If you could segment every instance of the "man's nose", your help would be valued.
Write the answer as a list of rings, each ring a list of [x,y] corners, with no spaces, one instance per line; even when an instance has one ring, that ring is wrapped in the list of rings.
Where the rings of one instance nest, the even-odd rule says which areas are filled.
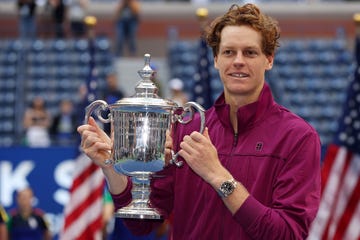
[[[244,63],[244,59],[245,61],[243,54],[240,52],[238,52],[235,57],[233,63],[236,65],[243,65]]]

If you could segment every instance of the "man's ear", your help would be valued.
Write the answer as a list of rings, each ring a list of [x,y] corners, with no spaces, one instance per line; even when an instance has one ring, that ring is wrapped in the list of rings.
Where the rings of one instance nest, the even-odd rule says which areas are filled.
[[[214,68],[217,69],[218,69],[217,62],[218,59],[216,55],[214,58]]]
[[[266,68],[266,70],[271,70],[273,66],[274,60],[274,55],[269,56],[267,58],[268,64]]]

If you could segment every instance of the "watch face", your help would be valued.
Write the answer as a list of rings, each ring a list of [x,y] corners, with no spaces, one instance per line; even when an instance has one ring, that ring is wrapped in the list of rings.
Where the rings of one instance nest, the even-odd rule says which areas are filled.
[[[234,185],[230,182],[227,181],[223,183],[221,187],[221,188],[224,192],[228,194],[232,192],[234,189]]]
[[[226,181],[222,183],[217,191],[220,196],[223,197],[227,197],[233,192],[237,185],[237,182],[233,179]]]
[[[229,196],[233,191],[234,191],[235,187],[234,183],[230,181],[227,181],[223,182],[219,190],[220,190],[222,196],[225,197]]]

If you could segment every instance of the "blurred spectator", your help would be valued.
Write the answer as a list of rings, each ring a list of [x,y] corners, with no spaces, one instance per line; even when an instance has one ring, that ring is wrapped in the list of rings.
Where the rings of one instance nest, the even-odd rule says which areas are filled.
[[[45,107],[45,103],[43,97],[36,97],[32,102],[29,108],[25,112],[23,121],[23,125],[26,132],[26,144],[31,147],[46,147],[50,145],[50,140],[48,130],[50,126],[51,122],[51,116]]]
[[[70,23],[70,28],[72,36],[76,38],[84,37],[86,32],[86,28],[84,20],[86,15],[86,11],[88,4],[88,0],[69,0],[68,7],[68,19]]]
[[[33,191],[29,186],[23,189],[18,191],[16,196],[17,208],[10,211],[10,218],[8,226],[10,239],[19,240],[49,240],[52,238],[49,229],[48,224],[44,217],[44,212],[40,209],[33,207],[34,199]]]
[[[124,94],[118,85],[118,81],[117,77],[116,72],[112,72],[108,74],[106,78],[107,84],[106,88],[104,92],[103,98],[108,104],[112,104],[121,99],[124,97]],[[109,134],[110,132],[110,128],[111,128],[110,124],[104,124],[103,128],[105,132]],[[110,111],[106,111],[102,113],[102,116],[106,119]]]
[[[136,56],[137,49],[137,45],[136,41],[139,22],[140,8],[140,3],[136,0],[120,0],[117,7],[115,12],[116,26],[116,55],[120,56],[124,56],[124,46],[128,45],[129,54],[132,56]]]
[[[17,0],[18,17],[19,21],[19,37],[24,40],[27,39],[34,39],[36,36],[36,1],[34,0]]]
[[[52,15],[54,26],[55,33],[55,37],[59,39],[65,37],[65,33],[64,24],[66,16],[66,7],[64,1],[65,0],[49,0],[52,10]]]
[[[8,240],[8,234],[7,225],[8,217],[6,212],[2,205],[0,205],[0,239],[3,240]]]
[[[118,81],[117,76],[115,72],[112,72],[108,74],[106,78],[107,84],[106,88],[104,92],[104,98],[106,102],[110,104],[114,103],[124,97],[124,94],[118,85]]]
[[[169,81],[169,86],[171,94],[171,99],[175,102],[180,106],[182,106],[188,101],[188,97],[186,93],[184,91],[184,85],[182,80],[178,78],[174,78]]]
[[[49,1],[47,0],[42,0],[44,1],[40,3],[42,4],[38,4],[38,8],[39,10],[37,16],[38,14],[37,29],[37,34],[39,38],[46,38],[53,37],[53,32],[52,13],[52,6],[51,6]]]
[[[69,100],[63,100],[60,104],[60,111],[53,119],[52,124],[50,128],[50,133],[52,137],[54,143],[58,145],[70,145],[75,143],[77,134],[78,119],[76,115],[73,110],[73,103]]]

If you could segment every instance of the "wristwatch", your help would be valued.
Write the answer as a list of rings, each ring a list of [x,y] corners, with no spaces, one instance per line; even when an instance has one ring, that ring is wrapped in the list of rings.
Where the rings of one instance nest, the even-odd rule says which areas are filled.
[[[219,195],[223,198],[225,198],[229,196],[233,192],[237,185],[237,183],[232,177],[232,179],[225,181],[222,183],[217,191]]]

